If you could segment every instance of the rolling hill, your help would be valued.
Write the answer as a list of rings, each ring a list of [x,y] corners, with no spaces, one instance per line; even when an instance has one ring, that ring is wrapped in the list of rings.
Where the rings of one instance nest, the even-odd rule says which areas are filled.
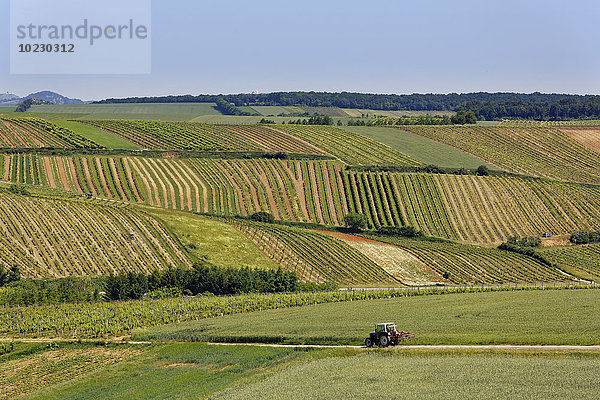
[[[147,247],[157,239],[168,250],[153,250],[156,258],[144,266],[134,263],[126,267],[141,271],[187,264],[204,256],[193,248],[185,249],[183,243],[193,244],[185,236],[168,241],[183,231],[166,225],[138,210],[138,204],[153,210],[163,209],[231,218],[266,211],[281,221],[342,227],[345,214],[355,211],[366,216],[370,228],[411,225],[429,236],[448,239],[457,243],[426,243],[377,238],[377,245],[295,227],[257,225],[237,218],[227,222],[247,236],[250,244],[276,264],[296,272],[301,280],[317,282],[333,281],[346,285],[387,285],[424,282],[443,282],[445,273],[453,283],[496,283],[570,280],[574,278],[547,267],[533,258],[479,246],[493,246],[513,236],[539,236],[542,232],[564,235],[576,230],[599,230],[600,222],[600,186],[566,181],[593,181],[596,177],[594,152],[557,129],[545,127],[408,127],[412,132],[407,151],[423,146],[413,158],[403,153],[403,142],[390,142],[389,135],[400,131],[390,128],[373,135],[327,126],[283,125],[213,125],[197,123],[124,120],[93,120],[53,123],[37,118],[3,118],[0,122],[0,137],[7,147],[0,157],[0,178],[4,181],[68,192],[104,200],[55,200],[71,206],[74,220],[101,226],[103,222],[89,222],[88,206],[98,210],[98,216],[118,211],[141,224],[164,227],[146,235]],[[453,174],[406,172],[424,165],[419,159],[428,151],[450,148],[470,136],[468,151],[489,161],[513,160],[499,166],[517,172],[530,172],[534,163],[549,157],[552,146],[562,152],[542,173],[555,179],[542,179],[494,172],[491,176],[477,176],[462,170]],[[53,277],[69,274],[70,269],[54,269],[52,258],[39,256],[23,266],[32,277],[45,268]],[[449,162],[475,164],[480,160],[458,150],[446,153]],[[122,262],[108,260],[88,273],[97,274],[125,268]],[[559,163],[577,159],[572,165],[581,167],[579,175],[558,170]],[[520,146],[489,146],[484,154],[476,150],[499,141],[506,144],[510,133]],[[34,232],[20,231],[23,243],[37,243]],[[131,204],[124,208],[102,207],[117,200]],[[580,267],[571,271],[582,275],[594,272]],[[12,199],[11,208],[31,200],[26,196],[22,202]],[[542,144],[534,141],[544,134],[549,138]],[[72,273],[85,272],[80,265]],[[156,150],[145,155],[143,148]],[[116,150],[101,148],[96,142]],[[107,234],[112,244],[117,239]],[[392,167],[389,171],[376,165]],[[234,250],[228,257],[237,257]]]

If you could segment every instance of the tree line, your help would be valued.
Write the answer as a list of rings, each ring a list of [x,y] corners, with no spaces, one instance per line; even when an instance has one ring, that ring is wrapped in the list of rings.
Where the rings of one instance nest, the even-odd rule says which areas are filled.
[[[537,92],[528,94],[500,92],[496,93],[481,92],[457,94],[413,94],[407,95],[340,92],[336,93],[324,92],[275,92],[262,94],[202,95],[193,95],[115,99],[107,99],[96,103],[176,103],[225,101],[237,107],[251,105],[296,106],[352,108],[395,111],[402,110],[455,111],[473,111],[478,119],[493,120],[508,118],[545,120],[560,119],[600,118],[600,95],[545,94]]]
[[[247,293],[268,293],[334,289],[338,287],[331,283],[321,284],[301,283],[295,273],[279,269],[275,270],[263,269],[221,267],[197,262],[192,268],[173,268],[160,271],[156,270],[149,274],[129,272],[96,277],[72,277],[53,279],[21,279],[18,269],[4,272],[0,276],[2,284],[0,288],[0,306],[24,305],[67,302],[121,300],[148,298],[161,298],[182,296],[211,295],[229,295]]]
[[[254,116],[259,115],[258,113],[245,111],[234,104],[221,98],[218,98],[214,100],[216,104],[215,108],[225,115],[244,116]]]
[[[585,231],[577,231],[572,233],[570,237],[570,241],[574,244],[583,244],[600,243],[600,231],[591,232]]]
[[[581,119],[600,119],[600,96],[576,96],[566,98],[553,102],[548,101],[536,103],[529,103],[524,101],[498,102],[490,102],[474,101],[468,102],[457,107],[457,111],[472,111],[478,119],[483,120],[513,119],[536,120],[547,120],[551,121]]]

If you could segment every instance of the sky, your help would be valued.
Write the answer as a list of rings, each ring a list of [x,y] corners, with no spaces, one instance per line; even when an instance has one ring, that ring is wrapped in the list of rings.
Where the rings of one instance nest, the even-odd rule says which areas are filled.
[[[300,2],[248,0],[211,1],[193,0],[151,0],[151,72],[146,74],[104,75],[36,75],[10,74],[10,0],[0,0],[0,93],[9,91],[22,96],[41,90],[55,91],[67,96],[87,100],[115,97],[287,91],[344,91],[374,93],[438,93],[488,91],[600,94],[600,62],[597,21],[600,16],[600,0],[557,0],[466,0],[372,1],[305,0]]]

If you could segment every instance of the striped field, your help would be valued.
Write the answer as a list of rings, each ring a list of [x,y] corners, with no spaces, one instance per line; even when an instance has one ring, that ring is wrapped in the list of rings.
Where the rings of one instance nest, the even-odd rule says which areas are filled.
[[[191,265],[187,256],[163,226],[145,214],[123,206],[104,206],[90,202],[47,199],[0,194],[0,264],[7,269],[17,264],[25,277],[43,278],[104,275],[121,271],[150,272],[156,269]]]
[[[504,126],[492,127],[470,126],[406,126],[403,130],[415,133],[463,150],[501,168],[515,173],[585,183],[600,184],[600,156],[557,128],[536,126],[528,127],[510,127]]]
[[[313,222],[330,225],[342,225],[344,216],[351,210],[366,215],[371,227],[410,225],[419,228],[427,235],[469,242],[500,243],[510,236],[539,235],[544,232],[567,234],[577,230],[600,230],[600,188],[558,181],[504,177],[481,177],[469,175],[446,175],[411,173],[379,173],[346,171],[342,164],[329,161],[167,159],[140,157],[116,157],[82,156],[62,157],[27,155],[0,156],[0,169],[2,180],[57,188],[78,193],[91,193],[95,197],[114,199],[166,208],[228,216],[249,215],[260,210],[272,213],[276,219],[292,221]]]

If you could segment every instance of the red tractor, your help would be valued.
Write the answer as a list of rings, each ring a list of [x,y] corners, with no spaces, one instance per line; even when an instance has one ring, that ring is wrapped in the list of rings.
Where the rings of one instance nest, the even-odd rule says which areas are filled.
[[[378,345],[382,347],[386,347],[390,345],[396,346],[402,341],[414,338],[414,334],[407,332],[398,332],[394,323],[380,323],[375,325],[375,331],[371,332],[365,340],[365,347],[371,347],[374,345]]]

